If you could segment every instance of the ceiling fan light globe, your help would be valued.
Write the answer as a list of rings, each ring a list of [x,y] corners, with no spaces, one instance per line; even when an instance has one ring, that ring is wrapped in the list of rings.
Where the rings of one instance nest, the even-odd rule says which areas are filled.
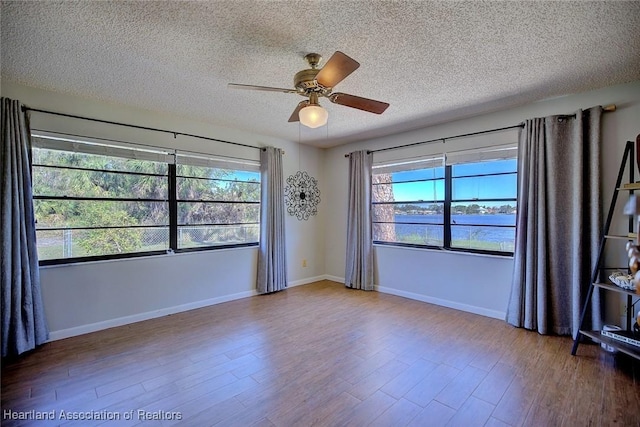
[[[326,124],[328,119],[328,112],[322,107],[318,105],[310,105],[303,108],[299,111],[299,119],[302,124],[310,128],[316,128],[322,126]]]

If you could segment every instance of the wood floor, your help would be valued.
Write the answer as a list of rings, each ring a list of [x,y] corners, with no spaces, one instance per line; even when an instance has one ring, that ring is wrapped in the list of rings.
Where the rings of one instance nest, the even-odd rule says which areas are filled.
[[[547,337],[515,328],[497,320],[380,293],[349,290],[337,283],[325,281],[270,295],[249,298],[46,344],[16,363],[2,366],[2,426],[34,425],[121,426],[135,425],[238,426],[439,426],[640,426],[640,366],[623,356],[610,356],[594,345],[581,345],[575,358],[570,355],[572,341],[565,337]],[[53,420],[36,421],[6,419],[27,412],[32,416],[54,413]],[[112,417],[120,420],[69,420],[74,416]]]

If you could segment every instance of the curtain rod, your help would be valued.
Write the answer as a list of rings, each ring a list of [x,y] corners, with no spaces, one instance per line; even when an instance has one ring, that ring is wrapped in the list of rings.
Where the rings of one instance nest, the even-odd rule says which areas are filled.
[[[483,134],[488,133],[496,132],[509,129],[520,128],[524,126],[524,124],[517,125],[505,127],[487,130],[464,134],[457,135],[449,137],[440,138],[429,140],[395,146],[383,148],[375,150],[368,150],[367,153],[372,153],[385,151],[399,149],[418,145],[427,144],[438,142],[445,142],[446,140],[464,137]],[[345,154],[345,157],[349,157],[349,154]]]
[[[250,145],[229,141],[180,132],[172,131],[164,129],[155,128],[129,124],[87,117],[38,109],[22,106],[22,112],[30,111],[78,119],[114,125],[139,129],[172,134],[175,139],[178,135],[202,139],[210,141],[219,142],[239,146],[261,150],[266,149],[263,147],[258,147]]]
[[[440,138],[412,143],[402,145],[383,148],[375,150],[368,150],[367,153],[373,153],[404,148],[418,145],[427,144],[441,141],[445,144],[446,140],[459,138],[501,131],[511,129],[520,128],[524,128],[524,123],[519,123],[521,124],[511,126],[487,130],[464,134],[457,135],[449,137]],[[616,110],[616,105],[614,104],[603,107],[603,112],[612,112]],[[345,157],[349,157],[349,154],[345,154]]]
[[[136,142],[126,141],[110,138],[92,137],[88,137],[85,135],[81,135],[62,132],[53,132],[41,129],[32,128],[31,131],[36,133],[41,132],[45,133],[45,135],[33,135],[37,137],[47,136],[49,133],[62,136],[76,138],[89,138],[93,140],[109,142],[122,143],[128,146],[143,147],[148,149],[159,150],[163,152],[167,152],[168,154],[181,155],[178,153],[185,153],[189,155],[198,155],[211,157],[213,156],[222,157],[226,159],[249,161],[253,161],[250,159],[226,155],[217,154],[174,148],[159,147],[156,145],[147,144]]]

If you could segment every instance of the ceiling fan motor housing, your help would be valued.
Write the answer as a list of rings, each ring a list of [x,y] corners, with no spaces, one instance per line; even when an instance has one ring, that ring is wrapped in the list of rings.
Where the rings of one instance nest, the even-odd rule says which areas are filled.
[[[297,90],[302,93],[307,93],[312,91],[316,91],[319,87],[316,80],[316,76],[320,70],[316,69],[305,69],[295,74],[294,79],[294,85]]]

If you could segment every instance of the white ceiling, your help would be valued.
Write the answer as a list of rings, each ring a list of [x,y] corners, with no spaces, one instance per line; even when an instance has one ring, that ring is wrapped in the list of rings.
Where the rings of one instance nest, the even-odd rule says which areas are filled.
[[[254,1],[159,2],[143,1],[15,2],[1,1],[1,79],[69,94],[182,116],[223,126],[323,147],[328,147],[520,105],[543,99],[633,81],[640,79],[640,2],[598,1],[525,2],[381,1]],[[388,102],[392,105],[381,116],[321,101],[329,113],[329,126],[312,130],[287,121],[301,97],[294,94],[232,90],[227,88],[227,82],[292,88],[294,73],[308,67],[302,56],[315,51],[327,59],[338,49],[362,64],[334,90]]]

